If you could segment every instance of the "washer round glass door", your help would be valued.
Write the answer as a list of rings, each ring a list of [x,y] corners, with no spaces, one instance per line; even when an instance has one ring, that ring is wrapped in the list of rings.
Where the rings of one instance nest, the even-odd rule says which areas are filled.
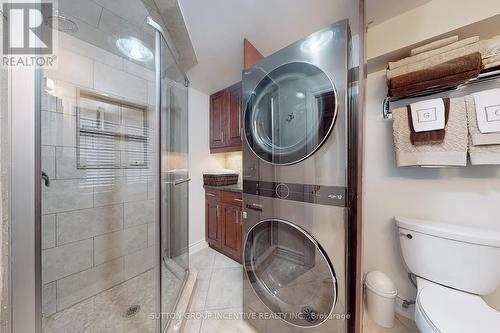
[[[266,161],[274,164],[283,165],[296,163],[312,155],[323,143],[333,128],[337,112],[337,102],[336,93],[333,83],[324,72],[312,64],[300,62],[293,62],[281,66],[271,72],[260,81],[247,102],[245,116],[245,133],[248,144],[257,156]]]
[[[249,232],[245,241],[244,258],[245,269],[253,289],[265,305],[275,314],[287,322],[300,327],[307,327],[316,326],[327,320],[335,305],[337,296],[337,288],[334,270],[320,246],[311,236],[298,227],[288,222],[277,220],[265,220],[254,226]]]

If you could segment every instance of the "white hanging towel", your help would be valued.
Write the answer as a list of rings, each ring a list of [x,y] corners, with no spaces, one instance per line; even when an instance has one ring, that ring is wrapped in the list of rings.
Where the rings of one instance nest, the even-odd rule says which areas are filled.
[[[412,121],[415,132],[423,132],[428,131],[441,130],[445,128],[445,108],[444,104],[443,99],[439,98],[440,99],[432,99],[410,104],[411,111],[412,117]]]
[[[500,89],[493,89],[475,93],[473,94],[475,102],[476,110],[477,121],[478,127],[481,133],[489,133],[500,132]]]

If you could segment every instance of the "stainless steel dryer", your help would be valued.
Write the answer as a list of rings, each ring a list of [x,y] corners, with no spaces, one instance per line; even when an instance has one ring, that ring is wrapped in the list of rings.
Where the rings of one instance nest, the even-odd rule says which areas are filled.
[[[246,319],[262,333],[306,332],[346,332],[346,239],[347,215],[346,202],[348,175],[348,65],[350,36],[348,20],[336,23],[271,55],[244,72],[243,79],[244,114],[243,177],[243,229],[244,275],[243,306]]]

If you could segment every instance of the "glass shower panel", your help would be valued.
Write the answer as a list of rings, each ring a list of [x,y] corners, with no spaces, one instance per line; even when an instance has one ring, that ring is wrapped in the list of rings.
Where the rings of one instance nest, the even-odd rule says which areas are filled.
[[[156,261],[154,167],[155,147],[153,143],[156,117],[155,86],[154,30],[142,24],[149,13],[141,1],[128,1],[122,11],[119,7],[107,8],[107,2],[100,2],[92,7],[98,14],[92,22],[75,17],[80,12],[73,1],[67,1],[54,19],[64,21],[58,15],[67,15],[77,28],[64,32],[66,25],[60,25],[59,38],[58,67],[44,71],[41,116],[41,146],[43,179],[42,192],[42,324],[44,333],[55,332],[157,332],[157,323],[149,317],[156,312],[157,291],[155,270],[158,266]],[[129,55],[122,45],[133,45]],[[134,12],[126,8],[134,4]]]
[[[188,91],[184,74],[179,69],[173,60],[174,58],[164,40],[161,39],[161,142],[161,173],[162,182],[161,219],[162,264],[161,275],[161,307],[162,313],[173,313],[178,299],[182,291],[185,279],[188,272],[188,186],[189,182],[188,161]],[[169,320],[166,316],[162,323],[162,329],[168,324]]]

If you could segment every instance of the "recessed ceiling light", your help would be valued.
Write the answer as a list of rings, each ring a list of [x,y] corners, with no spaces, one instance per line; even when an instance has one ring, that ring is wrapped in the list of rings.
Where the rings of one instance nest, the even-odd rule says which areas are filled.
[[[302,92],[298,92],[297,91],[296,96],[298,99],[303,99],[305,98],[305,94]]]
[[[118,38],[116,42],[116,46],[120,51],[122,53],[126,56],[134,60],[142,62],[147,62],[152,60],[154,56],[152,52],[149,48],[145,46],[143,42],[138,39],[134,37],[128,37],[124,38]]]

